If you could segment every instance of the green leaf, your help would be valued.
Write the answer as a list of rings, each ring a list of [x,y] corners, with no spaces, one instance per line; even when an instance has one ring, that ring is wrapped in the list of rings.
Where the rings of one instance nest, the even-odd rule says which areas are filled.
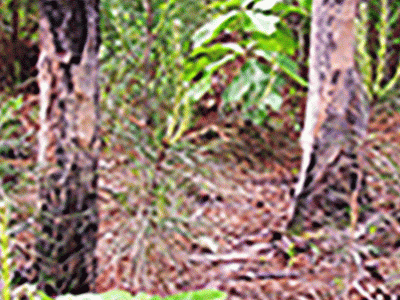
[[[0,109],[0,127],[5,123],[13,118],[13,113],[17,110],[21,108],[23,103],[23,95],[21,94],[16,97],[6,101],[2,107]]]
[[[196,31],[193,37],[194,44],[193,47],[196,48],[208,42],[217,37],[220,32],[226,28],[228,24],[234,20],[237,16],[238,10],[233,10],[226,14],[222,15],[201,27],[200,29]]]
[[[312,0],[300,0],[299,3],[301,7],[307,9],[305,10],[311,11],[312,7]]]
[[[243,1],[244,0],[231,0],[225,1],[227,0],[224,0],[220,1],[216,1],[212,2],[209,6],[210,9],[219,9],[223,10],[235,7],[238,8]]]
[[[398,45],[396,44],[400,44],[400,38],[396,38],[392,40],[392,43]]]
[[[192,86],[192,87],[187,93],[187,97],[188,97],[195,101],[199,100],[211,87],[211,73],[208,73],[198,82]]]
[[[257,2],[253,7],[253,9],[256,9],[264,11],[271,10],[274,5],[279,2],[281,2],[281,0],[264,0]]]
[[[210,64],[205,68],[206,72],[213,73],[217,70],[222,66],[226,64],[226,63],[235,59],[237,55],[231,54],[230,54],[215,62]]]
[[[262,102],[271,106],[271,107],[274,111],[278,111],[280,108],[283,102],[283,100],[281,96],[279,94],[275,93],[271,93],[267,95],[267,97],[262,100]]]
[[[186,292],[179,294],[166,297],[164,300],[223,300],[227,298],[227,297],[226,293],[216,290],[198,290],[200,291]]]
[[[111,291],[106,292],[102,294],[101,295],[101,299],[104,300],[129,300],[133,299],[133,297],[129,292],[120,290],[113,290]]]
[[[250,80],[241,74],[239,74],[239,75],[235,77],[233,81],[231,83],[225,90],[222,97],[223,97],[224,102],[235,102],[240,101],[243,97],[244,94],[248,92],[251,86],[251,84]]]
[[[252,95],[248,98],[252,98],[244,104],[246,108],[253,104],[257,100],[256,96],[264,89],[265,83],[269,77],[261,68],[259,63],[254,59],[252,59],[244,64],[239,74],[235,77],[231,83],[225,90],[222,96],[224,101],[228,103],[240,101],[244,96],[246,94],[252,90]]]
[[[241,7],[243,7],[244,8],[252,2],[255,0],[241,0]]]
[[[251,26],[248,27],[247,30],[253,32],[253,31],[257,31],[266,35],[270,35],[274,33],[276,30],[276,23],[279,22],[279,18],[275,16],[270,15],[266,15],[262,13],[258,12],[254,12],[247,10],[245,13],[251,22]]]
[[[267,51],[259,49],[254,51],[254,52],[257,56],[261,57],[274,64],[277,64],[280,69],[287,75],[295,81],[302,86],[306,87],[308,86],[308,82],[303,78],[296,73],[299,68],[298,64],[294,61],[288,57],[286,55],[270,51]]]
[[[203,56],[198,59],[194,61],[187,61],[185,64],[185,71],[184,80],[188,82],[190,82],[197,74],[205,69],[205,68],[210,62],[209,58],[205,56]]]
[[[256,125],[262,126],[266,119],[268,115],[267,110],[264,108],[260,108],[250,111],[244,113],[244,117],[247,119],[251,119]]]
[[[99,294],[87,293],[79,295],[70,295],[70,294],[57,297],[56,300],[134,300],[132,299],[139,300],[151,300],[162,299],[160,298],[154,298],[145,294],[143,294],[147,297],[144,297],[144,296],[140,294],[136,295],[136,297],[133,297],[129,292],[120,290],[114,290]],[[143,296],[142,298],[136,298],[139,296]]]
[[[208,92],[211,87],[211,78],[212,74],[222,66],[226,64],[226,63],[235,59],[237,55],[231,54],[230,54],[217,61],[207,65],[204,70],[205,72],[202,79],[198,82],[192,86],[192,87],[188,92],[187,96],[193,100],[196,101],[200,99],[206,92]]]
[[[294,40],[293,36],[290,31],[283,28],[278,28],[272,35],[268,36],[262,33],[258,32],[253,33],[252,36],[253,40],[257,43],[258,48],[268,51],[275,51],[287,54],[288,55],[293,55],[298,47],[298,43]]]
[[[190,57],[195,57],[199,55],[206,55],[210,57],[211,58],[216,58],[216,59],[229,52],[232,51],[236,53],[244,54],[244,50],[241,46],[236,43],[228,43],[220,44],[222,43],[218,43],[208,47],[204,46],[200,46],[200,47],[194,49],[190,55]]]
[[[39,290],[38,289],[37,293],[39,296],[41,300],[54,300],[54,298],[52,298],[45,294],[43,291]]]
[[[274,36],[266,36],[262,34],[257,32],[258,33],[253,33],[252,37],[256,42],[257,44],[257,48],[266,49],[270,51],[274,51],[281,52],[285,51],[287,53],[286,49],[287,50],[291,50],[290,49],[287,44],[286,46],[281,40],[278,39]]]
[[[139,293],[133,298],[130,299],[135,300],[160,300],[163,299],[159,296],[151,296],[147,294],[143,293]]]
[[[72,294],[64,295],[60,296],[55,299],[58,300],[103,300],[103,299],[100,295],[91,293],[85,293],[87,294],[77,295],[70,295]]]
[[[279,2],[281,3],[277,3],[273,8],[273,12],[278,13],[282,17],[280,18],[285,18],[289,16],[291,14],[298,14],[301,16],[305,17],[309,17],[310,15],[310,11],[307,10],[307,8],[299,6],[295,6],[290,4],[285,4],[287,3]]]

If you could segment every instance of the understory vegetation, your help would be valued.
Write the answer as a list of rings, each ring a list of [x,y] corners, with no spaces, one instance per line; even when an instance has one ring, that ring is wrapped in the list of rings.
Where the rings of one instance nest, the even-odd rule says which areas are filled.
[[[99,236],[99,279],[96,287],[98,294],[64,295],[56,299],[144,299],[148,300],[219,299],[256,299],[259,294],[276,296],[287,287],[282,281],[292,278],[299,279],[298,290],[294,294],[307,296],[308,290],[321,288],[332,297],[351,291],[345,284],[361,279],[356,271],[373,263],[371,274],[382,271],[393,289],[399,284],[394,272],[400,272],[399,242],[400,202],[400,54],[400,1],[388,0],[361,1],[357,26],[357,61],[370,111],[370,124],[367,137],[361,147],[369,203],[361,203],[359,225],[355,233],[332,225],[317,232],[303,232],[298,236],[285,230],[291,211],[290,193],[297,179],[301,158],[299,138],[304,119],[308,82],[309,41],[312,0],[153,0],[133,1],[101,0],[100,25],[102,42],[100,50],[101,125],[100,129],[102,146],[99,165],[99,207],[102,217]],[[37,140],[39,105],[35,65],[39,56],[37,1],[5,0],[0,2],[0,294],[2,299],[54,299],[32,284],[16,282],[13,275],[35,250],[26,244],[35,236],[35,203],[37,192]],[[307,283],[301,280],[302,274],[311,269],[316,271]],[[324,265],[335,271],[328,276]],[[266,280],[276,280],[277,284],[263,284]],[[257,283],[255,288],[247,286],[253,280]]]

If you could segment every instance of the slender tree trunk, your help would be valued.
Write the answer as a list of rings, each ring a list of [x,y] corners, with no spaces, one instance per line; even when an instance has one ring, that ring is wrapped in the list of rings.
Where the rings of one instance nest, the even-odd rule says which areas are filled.
[[[331,215],[337,207],[341,207],[359,184],[361,179],[357,170],[357,147],[360,141],[365,135],[368,117],[367,110],[367,105],[361,94],[360,82],[354,58],[355,52],[355,20],[358,0],[313,0],[313,9],[311,35],[309,79],[310,87],[309,89],[305,123],[301,139],[303,151],[303,158],[299,181],[295,192],[296,204],[291,226],[295,226],[299,224],[307,213],[312,214],[320,208],[328,208]],[[322,223],[321,216],[316,216],[317,222]]]
[[[37,260],[40,271],[40,282],[50,282],[54,293],[58,294],[69,291],[77,293],[89,290],[95,279],[96,265],[95,252],[98,217],[96,204],[97,190],[97,167],[98,145],[97,133],[99,117],[98,61],[99,39],[99,0],[40,0],[40,43],[41,51],[38,63],[40,94],[40,110],[41,128],[39,134],[39,148],[38,161],[40,168],[40,235],[36,244]]]

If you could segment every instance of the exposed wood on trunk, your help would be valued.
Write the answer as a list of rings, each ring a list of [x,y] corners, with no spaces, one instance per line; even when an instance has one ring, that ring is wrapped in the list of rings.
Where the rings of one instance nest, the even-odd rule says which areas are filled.
[[[366,131],[368,115],[367,106],[361,94],[359,76],[356,68],[354,56],[355,52],[355,29],[354,24],[358,0],[314,0],[313,9],[311,36],[309,80],[310,84],[306,113],[305,125],[301,138],[303,157],[299,181],[295,191],[296,203],[295,215],[292,223],[299,221],[300,208],[307,210],[312,208],[305,208],[316,194],[323,198],[327,198],[325,186],[336,185],[335,182],[352,181],[357,177],[356,181],[360,179],[351,168],[356,165],[356,148]],[[339,167],[348,165],[347,174],[338,174],[343,170]],[[341,192],[345,193],[345,188],[340,187]],[[349,183],[354,187],[354,181]]]
[[[39,134],[39,155],[38,159],[41,175],[39,222],[41,226],[36,248],[41,276],[40,280],[51,278],[52,286],[56,293],[70,291],[81,292],[89,289],[90,284],[95,281],[96,261],[94,255],[98,222],[96,202],[97,192],[97,165],[98,147],[97,136],[99,115],[98,104],[99,93],[97,80],[99,39],[98,18],[98,0],[51,1],[42,0],[40,4],[41,15],[40,22],[40,39],[41,51],[38,64],[40,92],[40,112],[41,128]]]

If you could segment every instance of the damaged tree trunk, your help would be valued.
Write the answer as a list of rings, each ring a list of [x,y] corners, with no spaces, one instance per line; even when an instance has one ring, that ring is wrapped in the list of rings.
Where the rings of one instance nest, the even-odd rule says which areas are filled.
[[[305,123],[301,139],[303,151],[303,158],[299,180],[295,193],[295,210],[290,226],[298,226],[307,218],[311,226],[324,224],[324,216],[343,217],[338,215],[342,208],[352,202],[352,207],[358,198],[354,193],[360,188],[361,178],[359,171],[357,148],[366,133],[368,117],[367,103],[362,95],[359,76],[355,61],[355,22],[358,0],[314,0],[312,17],[310,55],[309,80],[309,89]],[[357,199],[349,201],[352,195]]]
[[[98,70],[99,30],[99,0],[40,0],[40,55],[38,63],[40,94],[40,114],[41,128],[39,134],[39,146],[38,161],[40,169],[40,189],[39,232],[36,243],[37,265],[39,269],[39,282],[54,294],[69,292],[78,293],[88,291],[95,280],[96,264],[95,253],[98,216],[96,204],[97,192],[97,173],[99,105]]]

